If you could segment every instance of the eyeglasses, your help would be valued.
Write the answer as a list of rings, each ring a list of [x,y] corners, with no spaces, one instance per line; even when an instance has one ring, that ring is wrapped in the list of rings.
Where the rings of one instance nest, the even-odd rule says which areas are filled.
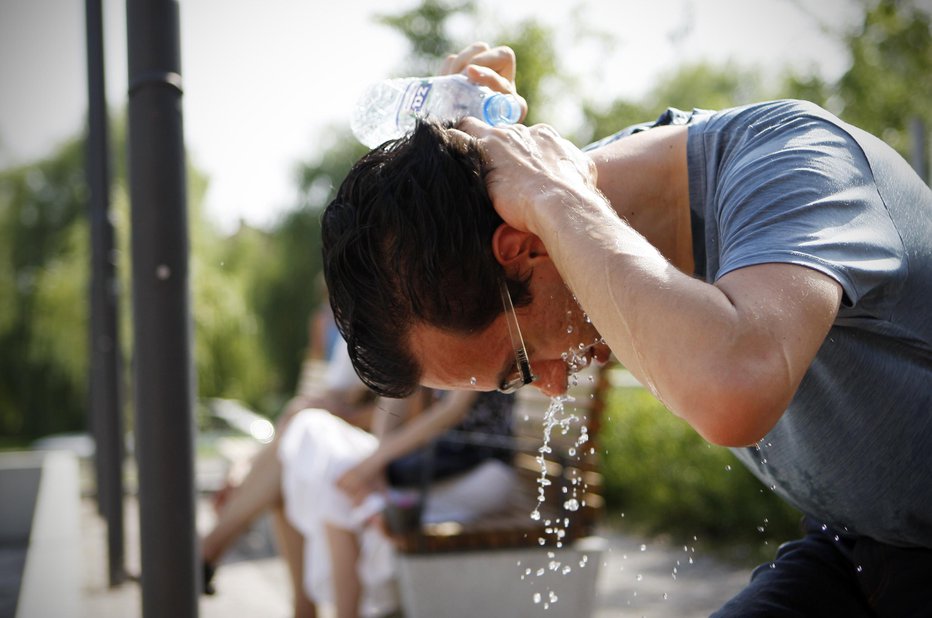
[[[516,362],[514,372],[508,375],[498,387],[498,391],[507,394],[513,393],[522,387],[534,381],[538,377],[532,374],[527,352],[521,333],[513,303],[505,280],[500,278],[500,290],[505,311],[506,320],[512,344],[514,349]]]

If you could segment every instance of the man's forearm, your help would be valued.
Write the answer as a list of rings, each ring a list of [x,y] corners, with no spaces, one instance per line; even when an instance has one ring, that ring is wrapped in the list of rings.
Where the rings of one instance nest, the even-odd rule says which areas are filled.
[[[821,303],[814,307],[794,302],[795,274],[810,275],[771,268],[767,277],[788,276],[786,298],[772,299],[770,283],[752,275],[751,269],[734,273],[725,286],[706,284],[679,271],[639,234],[617,216],[604,198],[596,194],[566,196],[538,206],[547,213],[539,233],[557,268],[619,360],[669,408],[682,417],[710,441],[732,445],[753,442],[769,430],[783,412],[834,316],[827,313]],[[806,341],[787,341],[786,333],[794,328],[793,320],[800,322],[795,328]],[[786,314],[773,308],[776,303],[787,303]],[[831,282],[818,292],[830,296]]]

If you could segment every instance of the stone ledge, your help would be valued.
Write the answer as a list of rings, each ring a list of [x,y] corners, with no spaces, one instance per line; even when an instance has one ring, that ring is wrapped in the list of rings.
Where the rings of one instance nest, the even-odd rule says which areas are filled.
[[[48,616],[67,618],[79,615],[82,580],[80,553],[80,487],[78,461],[72,453],[61,451],[38,452],[6,453],[0,459],[0,484],[4,489],[4,506],[0,520],[0,537],[13,541],[18,538],[26,543],[26,557],[21,576],[16,613],[17,618]]]

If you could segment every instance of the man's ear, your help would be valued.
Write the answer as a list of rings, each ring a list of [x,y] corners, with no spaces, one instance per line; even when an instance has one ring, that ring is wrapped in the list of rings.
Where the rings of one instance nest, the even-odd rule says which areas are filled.
[[[496,259],[506,270],[510,267],[517,267],[522,271],[530,270],[540,258],[549,258],[547,251],[539,237],[528,232],[519,230],[503,223],[495,230],[492,240],[492,250]]]

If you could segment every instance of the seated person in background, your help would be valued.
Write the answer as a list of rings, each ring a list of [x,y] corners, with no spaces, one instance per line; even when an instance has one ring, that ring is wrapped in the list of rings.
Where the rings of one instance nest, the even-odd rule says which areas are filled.
[[[381,400],[374,427],[381,440],[317,409],[299,412],[281,438],[280,454],[284,511],[288,522],[304,540],[303,570],[292,569],[295,586],[302,584],[308,603],[334,603],[338,618],[386,615],[398,610],[393,547],[377,520],[386,504],[386,480],[405,486],[418,486],[426,465],[434,482],[423,506],[422,522],[468,521],[505,508],[517,481],[506,452],[490,447],[480,448],[434,439],[455,426],[456,430],[509,435],[514,396],[495,392],[485,393],[458,391],[438,394],[425,388],[404,400]]]
[[[384,614],[398,608],[393,584],[392,547],[373,518],[383,507],[384,474],[390,463],[389,476],[395,483],[418,484],[422,462],[433,461],[432,477],[448,479],[432,487],[424,520],[464,520],[503,508],[515,479],[501,451],[439,443],[431,458],[421,448],[452,427],[465,431],[509,435],[513,396],[452,392],[435,401],[427,399],[429,391],[419,391],[405,400],[381,400],[375,430],[385,437],[381,440],[322,406],[309,409],[303,405],[311,399],[296,397],[287,405],[275,439],[256,456],[242,484],[233,490],[212,529],[201,541],[205,593],[213,594],[212,578],[218,561],[231,544],[267,509],[272,509],[278,547],[288,566],[294,593],[294,616],[303,618],[317,616],[316,603],[336,603],[339,617]],[[331,577],[330,550],[333,554],[333,572],[340,575]]]
[[[224,514],[225,506],[251,469],[259,465],[260,471],[264,465],[260,463],[262,458],[274,458],[279,436],[297,411],[307,408],[321,408],[365,430],[370,430],[377,397],[357,377],[350,361],[345,342],[339,335],[331,347],[324,375],[317,378],[313,362],[321,360],[309,356],[305,358],[295,395],[285,404],[277,421],[275,439],[251,460],[235,462],[229,471],[224,486],[214,494],[212,501],[219,518],[216,527],[220,536],[226,538],[225,529],[238,530],[231,538],[236,538],[243,531],[239,529],[240,516],[234,511]],[[250,504],[254,501],[246,497],[243,503]],[[206,555],[216,553],[210,550]]]

